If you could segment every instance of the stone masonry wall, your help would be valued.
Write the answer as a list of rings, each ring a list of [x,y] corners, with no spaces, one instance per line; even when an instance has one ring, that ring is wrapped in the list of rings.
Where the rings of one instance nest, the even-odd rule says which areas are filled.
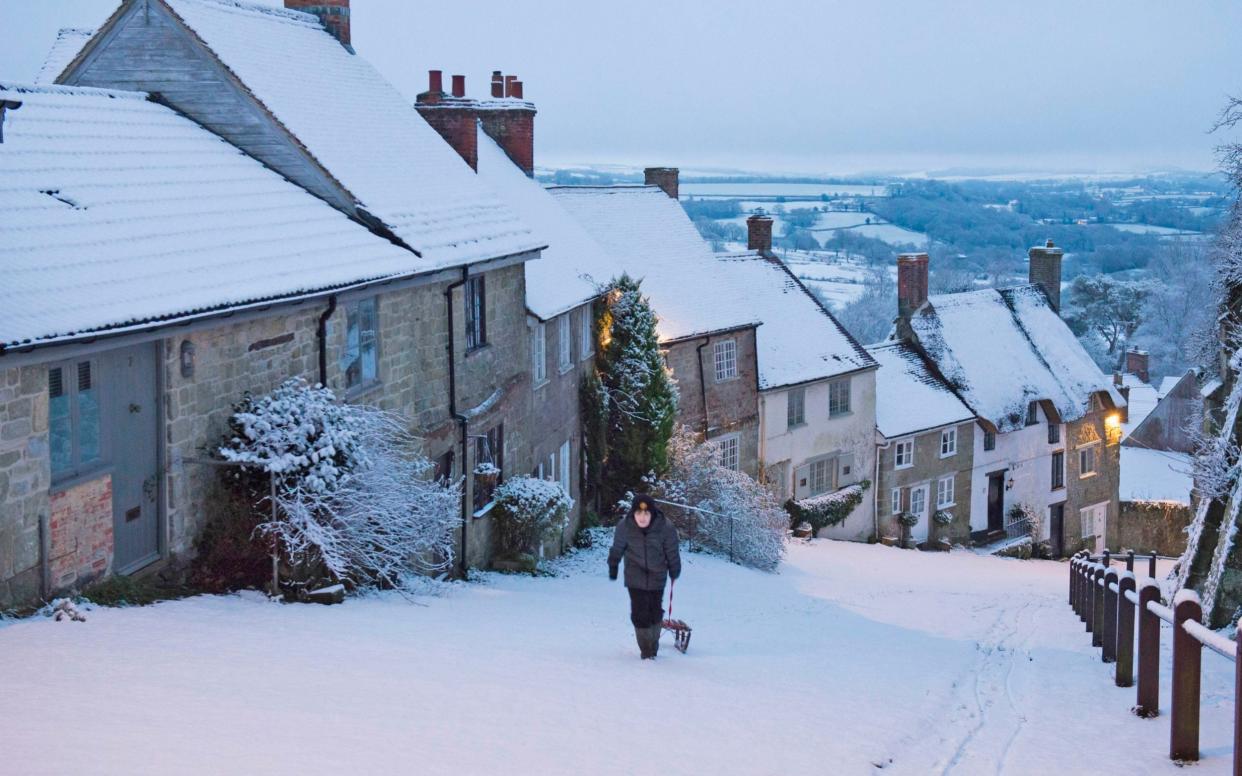
[[[0,611],[35,601],[40,596],[42,575],[40,564],[40,525],[49,515],[50,464],[48,438],[47,369],[40,366],[5,369],[0,362]]]
[[[1094,551],[1093,539],[1084,539],[1081,534],[1082,523],[1080,509],[1100,503],[1108,502],[1106,541],[1107,546],[1114,547],[1117,540],[1116,532],[1119,518],[1120,446],[1120,426],[1106,424],[1106,417],[1111,413],[1102,409],[1095,409],[1080,420],[1065,424],[1063,429],[1066,453],[1066,474],[1067,496],[1064,516],[1065,552],[1068,556],[1082,547]],[[1081,477],[1079,449],[1097,442],[1097,472],[1094,476]]]
[[[908,510],[910,506],[910,488],[922,485],[928,485],[928,525],[918,527],[927,530],[928,540],[934,542],[945,536],[952,543],[969,544],[970,535],[971,493],[975,423],[968,422],[957,425],[957,453],[944,458],[940,457],[941,428],[916,435],[913,467],[895,469],[895,439],[888,449],[879,450],[880,459],[878,488],[875,494],[867,493],[866,498],[878,498],[880,535],[897,537],[901,536],[901,527],[891,509],[891,489],[902,488],[902,510]],[[954,506],[945,509],[955,517],[949,526],[940,526],[931,519],[936,510],[937,480],[954,473]]]

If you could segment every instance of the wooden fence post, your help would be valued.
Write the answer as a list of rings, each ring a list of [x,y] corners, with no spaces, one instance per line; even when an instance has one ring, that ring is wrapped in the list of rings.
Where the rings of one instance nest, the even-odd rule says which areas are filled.
[[[1115,661],[1116,654],[1118,597],[1108,586],[1117,584],[1118,576],[1117,571],[1110,567],[1105,571],[1103,592],[1104,600],[1104,613],[1102,633],[1103,640],[1101,658],[1104,663],[1111,663]]]
[[[1153,550],[1153,552],[1149,559],[1149,576],[1154,580],[1157,576],[1157,557]]]
[[[1079,590],[1079,618],[1085,624],[1089,623],[1088,616],[1089,616],[1090,602],[1088,581],[1090,570],[1090,565],[1088,559],[1084,557],[1079,564],[1078,576]],[[1085,630],[1090,631],[1089,625],[1087,625]]]
[[[1083,606],[1084,604],[1084,614],[1083,619],[1085,624],[1085,628],[1088,633],[1093,632],[1094,622],[1094,583],[1095,563],[1088,562],[1085,566],[1083,575],[1084,595]]]
[[[1118,580],[1117,613],[1115,685],[1119,687],[1128,687],[1133,685],[1133,669],[1135,606],[1126,596],[1126,592],[1134,592],[1136,588],[1136,579],[1132,572],[1126,571],[1120,575]]]
[[[1081,602],[1081,558],[1075,558],[1071,564],[1070,579],[1072,592],[1071,601],[1074,612],[1081,618],[1082,611]]]
[[[1104,566],[1096,564],[1091,581],[1093,596],[1092,631],[1092,646],[1102,647],[1104,642],[1104,634],[1106,626],[1104,614],[1105,606],[1105,589],[1101,584],[1105,575]]]
[[[1126,570],[1132,573],[1134,571],[1135,555],[1134,550],[1129,550],[1127,554],[1126,561]]]
[[[1076,593],[1075,582],[1075,572],[1077,565],[1077,555],[1070,559],[1069,570],[1069,602],[1071,606],[1076,608],[1075,593]]]
[[[1200,621],[1202,612],[1198,596],[1193,590],[1183,589],[1178,592],[1174,600],[1173,668],[1171,693],[1170,758],[1179,761],[1197,761],[1199,757],[1199,727],[1201,662],[1202,644],[1182,626],[1187,620]]]
[[[1137,703],[1133,710],[1140,717],[1156,717],[1159,712],[1159,655],[1160,619],[1148,609],[1147,603],[1159,600],[1159,585],[1152,579],[1145,579],[1139,590],[1138,617],[1139,622]]]
[[[1101,563],[1105,569],[1109,568],[1111,563],[1111,556],[1110,551],[1106,549],[1102,552],[1102,556]]]

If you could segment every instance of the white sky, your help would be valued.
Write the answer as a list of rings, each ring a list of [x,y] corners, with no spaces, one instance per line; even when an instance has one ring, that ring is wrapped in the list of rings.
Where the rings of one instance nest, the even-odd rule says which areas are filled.
[[[425,88],[428,68],[466,74],[469,94],[484,96],[492,69],[518,74],[540,111],[536,123],[537,163],[610,162],[816,173],[939,170],[955,167],[1080,172],[1214,168],[1213,148],[1224,138],[1205,134],[1228,93],[1242,93],[1242,3],[1232,0],[1105,0],[840,2],[836,0],[628,0],[624,3],[575,0],[434,2],[427,0],[353,0],[353,45],[411,97]],[[97,25],[117,0],[0,0],[0,81],[32,81],[58,27]]]

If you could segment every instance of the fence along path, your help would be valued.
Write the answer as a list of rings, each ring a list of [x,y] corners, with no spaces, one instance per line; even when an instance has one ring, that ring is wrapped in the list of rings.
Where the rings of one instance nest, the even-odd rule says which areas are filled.
[[[1197,593],[1187,589],[1177,592],[1171,607],[1161,603],[1159,586],[1155,579],[1155,557],[1151,557],[1151,574],[1139,586],[1133,573],[1134,555],[1130,552],[1126,570],[1117,572],[1108,553],[1096,558],[1080,552],[1070,562],[1069,603],[1092,635],[1092,646],[1100,646],[1102,662],[1114,664],[1115,685],[1126,688],[1134,685],[1134,653],[1136,620],[1138,630],[1137,681],[1135,714],[1148,718],[1159,715],[1160,650],[1161,620],[1173,626],[1169,758],[1181,762],[1199,760],[1202,648],[1206,648],[1235,663],[1233,774],[1242,776],[1242,717],[1237,700],[1242,696],[1242,666],[1238,662],[1242,632],[1239,628],[1237,641],[1225,638],[1202,624],[1202,608]]]

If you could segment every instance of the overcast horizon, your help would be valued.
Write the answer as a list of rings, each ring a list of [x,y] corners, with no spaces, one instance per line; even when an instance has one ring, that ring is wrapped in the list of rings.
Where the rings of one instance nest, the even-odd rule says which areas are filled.
[[[536,124],[537,165],[619,164],[815,175],[931,172],[961,175],[1018,172],[1098,174],[1174,170],[1213,171],[1215,146],[1228,138],[1207,132],[1229,93],[1242,93],[1242,48],[1231,44],[1230,33],[1242,27],[1242,4],[1219,0],[1190,4],[1108,1],[1083,5],[1061,0],[1005,9],[980,0],[955,4],[953,14],[921,4],[871,5],[777,1],[760,9],[748,4],[686,0],[672,7],[645,0],[601,10],[559,0],[534,7],[482,0],[469,13],[458,6],[396,0],[352,0],[353,46],[411,99],[426,87],[428,68],[466,74],[468,94],[484,97],[492,69],[518,74],[539,112]],[[99,25],[118,0],[0,0],[8,24],[0,34],[0,82],[32,82],[59,27]]]

